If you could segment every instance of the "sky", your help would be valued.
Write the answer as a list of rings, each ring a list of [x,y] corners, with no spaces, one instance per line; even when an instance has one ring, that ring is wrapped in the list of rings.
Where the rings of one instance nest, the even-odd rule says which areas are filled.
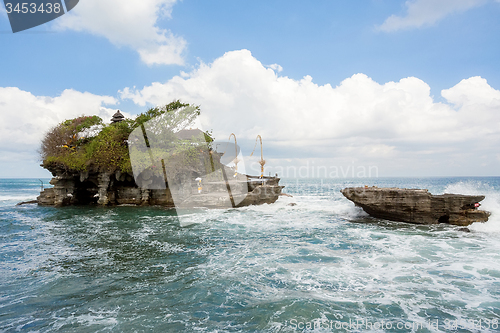
[[[290,0],[243,1],[239,0],[81,0],[74,9],[53,21],[25,31],[12,33],[4,5],[0,6],[0,178],[51,177],[50,173],[42,168],[37,151],[44,134],[61,121],[83,115],[98,115],[107,122],[118,108],[128,117],[177,99],[201,106],[200,127],[211,130],[218,141],[225,141],[234,132],[245,157],[252,152],[257,134],[262,136],[267,172],[287,177],[361,177],[500,176],[500,0],[421,0],[395,1],[373,0],[302,1]],[[256,157],[246,159],[248,173],[259,174]]]

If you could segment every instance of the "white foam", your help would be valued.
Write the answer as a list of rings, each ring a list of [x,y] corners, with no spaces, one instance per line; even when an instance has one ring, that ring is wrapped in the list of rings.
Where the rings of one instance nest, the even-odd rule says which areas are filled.
[[[86,256],[99,260],[113,272],[113,248],[95,247],[95,239],[74,248],[69,247],[67,233],[51,232],[58,228],[79,227],[78,235],[105,238],[117,237],[116,229],[128,234],[137,246],[154,248],[152,265],[142,267],[142,272],[162,269],[165,273],[162,280],[134,282],[121,294],[115,288],[116,296],[128,300],[130,287],[149,294],[148,284],[160,289],[190,288],[193,305],[205,302],[207,311],[241,303],[249,310],[240,317],[244,320],[262,314],[267,304],[273,304],[267,311],[275,311],[264,330],[275,327],[283,328],[284,322],[300,311],[306,316],[313,314],[320,320],[331,319],[337,305],[345,302],[352,305],[341,310],[347,320],[359,318],[381,320],[393,314],[388,307],[394,307],[397,315],[409,322],[421,322],[427,319],[421,314],[437,308],[451,318],[473,317],[483,302],[496,302],[494,285],[500,281],[500,270],[496,268],[500,259],[500,242],[489,234],[457,232],[453,226],[416,226],[408,224],[371,224],[347,223],[344,218],[360,216],[361,211],[339,193],[319,196],[314,194],[280,197],[275,204],[229,209],[209,210],[194,217],[200,221],[193,228],[175,229],[174,240],[164,241],[166,233],[165,216],[136,215],[140,223],[132,228],[120,224],[119,209],[101,210],[99,214],[82,214],[71,217],[71,223],[34,220],[14,210],[12,214],[16,220],[25,220],[37,227],[24,234],[39,233],[39,238],[17,244],[25,253],[23,260],[16,263],[16,270],[26,265],[24,272],[12,271],[8,277],[14,279],[30,270],[49,275],[39,267],[59,267],[65,275],[72,272],[62,266],[60,261],[78,262]],[[54,331],[71,325],[90,330],[113,330],[133,309],[122,302],[122,309],[81,306],[74,308],[62,308],[54,312]],[[489,185],[456,183],[447,187],[446,192],[487,195],[482,208],[500,213],[499,195]],[[193,252],[204,259],[194,261],[186,266],[176,265],[172,275],[166,271],[174,269],[168,260],[155,260],[159,251],[166,257],[178,253]],[[199,327],[181,303],[179,313],[165,314],[173,321],[187,320],[196,329],[215,330],[207,324]],[[204,298],[205,292],[196,292],[196,287],[222,298],[224,303],[211,304],[211,298]],[[186,236],[196,236],[200,244],[176,242]],[[298,302],[310,302],[315,309],[295,309]],[[140,267],[142,260],[129,264]],[[222,319],[216,328],[225,327]],[[274,305],[280,302],[284,305],[279,308]]]
[[[481,210],[489,211],[491,214],[488,221],[484,223],[479,222],[477,223],[473,223],[468,229],[479,232],[489,232],[500,233],[500,193],[489,184],[479,181],[461,181],[448,185],[445,190],[445,193],[453,193],[469,195],[485,195],[485,199],[481,203]]]
[[[35,200],[35,198],[33,195],[29,196],[25,195],[21,196],[11,195],[0,195],[0,201],[20,201]]]
[[[67,325],[73,325],[77,323],[81,325],[87,326],[91,326],[96,325],[104,326],[108,329],[115,327],[118,323],[117,317],[118,309],[114,310],[97,310],[97,311],[90,309],[89,313],[77,315],[73,314],[70,316],[65,318],[61,318],[55,317],[56,321],[53,325],[54,330],[58,330]]]

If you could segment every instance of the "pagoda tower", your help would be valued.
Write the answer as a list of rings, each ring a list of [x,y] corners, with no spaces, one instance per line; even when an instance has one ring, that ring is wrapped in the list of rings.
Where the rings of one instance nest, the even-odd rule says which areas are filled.
[[[118,111],[112,116],[111,123],[117,123],[123,121],[125,117],[121,114],[120,110],[116,110]]]

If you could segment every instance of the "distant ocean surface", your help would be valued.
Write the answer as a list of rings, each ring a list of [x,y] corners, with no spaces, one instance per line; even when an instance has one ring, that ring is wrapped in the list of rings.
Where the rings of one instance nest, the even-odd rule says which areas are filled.
[[[210,210],[195,219],[200,222],[181,228],[174,211],[156,207],[76,207],[54,208],[31,205],[15,206],[19,202],[36,198],[40,190],[39,179],[0,179],[0,332],[387,332],[500,332],[500,178],[366,178],[362,179],[290,179],[281,181],[290,197],[281,197],[275,204],[224,210]],[[343,187],[364,185],[386,187],[427,188],[434,194],[453,193],[486,195],[481,208],[493,212],[489,222],[472,224],[470,233],[459,231],[459,227],[446,225],[420,226],[371,218],[339,193]]]

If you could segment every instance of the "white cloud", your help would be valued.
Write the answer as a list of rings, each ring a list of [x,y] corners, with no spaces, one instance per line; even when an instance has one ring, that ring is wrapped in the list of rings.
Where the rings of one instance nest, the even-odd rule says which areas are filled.
[[[484,4],[488,2],[488,0],[409,0],[404,3],[407,10],[406,16],[401,16],[393,15],[386,19],[384,23],[379,28],[380,30],[388,32],[400,30],[404,29],[417,28],[434,24],[448,15],[465,11]]]
[[[174,64],[183,65],[184,61],[182,55],[187,43],[182,37],[175,36],[171,31],[159,28],[157,24],[160,17],[171,17],[172,7],[178,0],[129,0],[125,1],[117,0],[86,0],[80,2],[73,10],[54,22],[57,28],[88,32],[95,35],[104,37],[117,46],[125,46],[130,47],[137,51],[144,62],[149,65],[158,64]]]
[[[139,90],[126,88],[121,93],[121,98],[133,100],[138,105],[154,104],[161,105],[178,98],[184,101],[201,105],[204,128],[213,130],[217,139],[224,139],[232,132],[236,133],[239,140],[254,141],[257,134],[261,134],[268,147],[274,147],[290,157],[306,154],[320,156],[326,153],[347,159],[356,156],[365,160],[374,159],[389,161],[394,158],[400,158],[407,166],[416,165],[415,161],[424,156],[428,164],[434,158],[453,159],[473,147],[480,147],[483,153],[497,146],[500,141],[500,107],[498,99],[500,92],[487,84],[486,80],[478,77],[469,78],[442,93],[447,103],[435,102],[430,94],[430,87],[420,79],[413,77],[404,78],[398,82],[378,83],[363,74],[356,74],[340,83],[337,87],[315,84],[309,75],[298,81],[278,74],[271,68],[264,66],[246,50],[227,52],[211,64],[202,64],[190,73],[175,77],[164,83],[156,82]]]
[[[282,71],[283,70],[282,66],[281,66],[278,64],[272,64],[268,66],[267,67],[273,70],[278,73]]]
[[[107,108],[102,105],[116,104],[118,100],[109,96],[100,96],[84,92],[84,93],[69,89],[63,91],[58,97],[37,96],[15,87],[0,87],[0,149],[5,152],[33,151],[39,146],[44,133],[57,124],[64,120],[84,115],[98,115],[105,120],[109,120],[116,110]]]
[[[465,107],[470,108],[476,105],[478,105],[481,110],[492,108],[500,108],[500,91],[496,90],[487,84],[487,80],[478,76],[463,80],[451,89],[442,90],[442,96],[446,98],[451,103],[452,103],[458,107]]]
[[[179,98],[202,105],[205,125],[220,132],[238,131],[240,136],[250,138],[259,133],[273,140],[297,141],[297,144],[309,145],[309,140],[325,140],[358,136],[376,139],[387,138],[406,138],[414,140],[425,140],[430,137],[426,135],[434,132],[434,138],[448,139],[439,134],[452,128],[454,111],[447,105],[433,102],[430,92],[430,88],[425,82],[413,77],[403,79],[398,82],[390,82],[382,85],[363,74],[357,74],[345,80],[336,88],[328,84],[321,86],[315,84],[309,75],[298,81],[278,75],[270,68],[266,68],[246,50],[227,53],[210,65],[203,64],[185,77],[176,76],[166,83],[155,83],[140,90],[125,89],[121,92],[122,98],[129,98],[139,105],[152,104],[164,104],[175,98]]]
[[[202,64],[191,72],[176,76],[163,83],[156,82],[141,89],[127,88],[120,92],[123,99],[130,99],[140,106],[165,104],[178,99],[201,106],[203,128],[213,130],[217,140],[225,140],[233,131],[248,154],[253,147],[256,135],[261,134],[264,141],[264,158],[269,161],[266,168],[289,164],[288,160],[304,162],[314,158],[331,166],[376,166],[382,175],[450,175],[452,169],[455,175],[497,174],[500,164],[497,157],[500,140],[500,91],[493,88],[482,77],[471,77],[442,92],[445,102],[435,102],[430,94],[430,86],[416,77],[404,78],[397,82],[378,83],[364,74],[356,74],[344,80],[337,86],[315,84],[310,76],[297,80],[281,76],[273,69],[263,65],[246,50],[227,52],[211,64]],[[97,114],[107,121],[116,110],[107,107],[118,103],[115,98],[66,89],[58,96],[38,96],[14,87],[0,88],[0,148],[2,155],[15,157],[18,152],[35,152],[44,133],[62,120],[79,116]]]
[[[465,137],[482,137],[486,138],[487,135],[498,135],[500,132],[500,91],[496,90],[490,86],[484,78],[478,77],[472,77],[463,80],[453,87],[442,91],[442,95],[449,103],[453,104],[458,111],[457,117],[465,129],[460,134]]]

